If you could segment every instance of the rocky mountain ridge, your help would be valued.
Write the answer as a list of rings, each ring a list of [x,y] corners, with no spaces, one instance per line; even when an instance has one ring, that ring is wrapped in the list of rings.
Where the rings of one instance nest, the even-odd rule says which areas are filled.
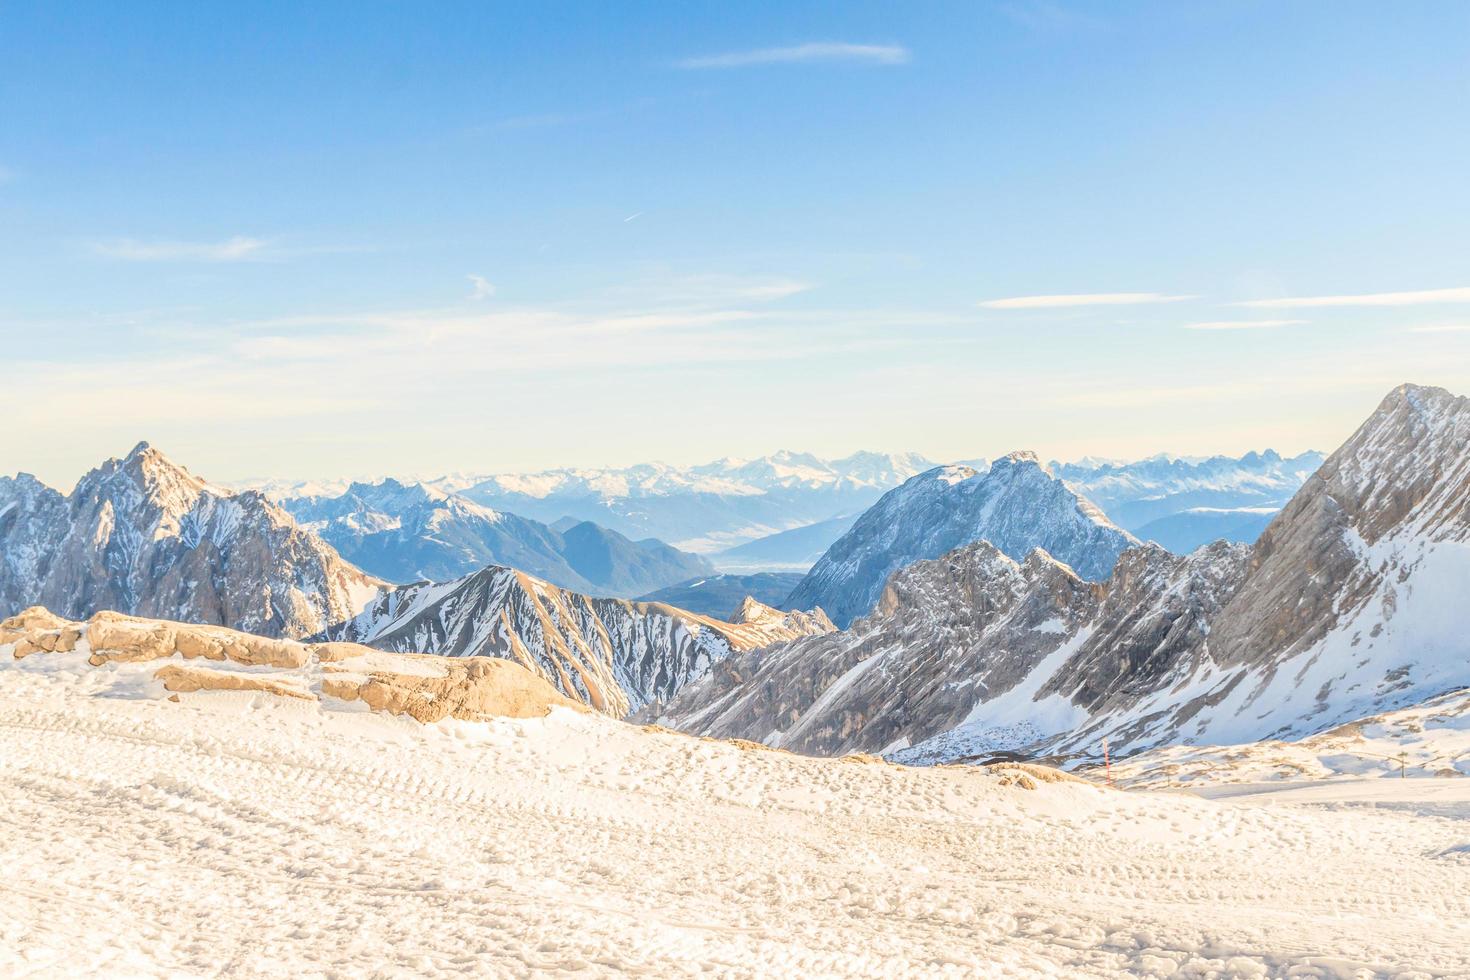
[[[565,590],[515,570],[492,566],[452,582],[409,585],[386,592],[355,618],[326,630],[320,639],[353,641],[385,650],[426,651],[449,656],[499,656],[518,660],[552,682],[561,692],[615,717],[622,717],[653,699],[667,698],[733,652],[748,650],[835,628],[821,611],[786,613],[749,600],[726,622],[666,605],[584,595]]]
[[[101,609],[226,626],[274,636],[304,636],[357,613],[384,584],[356,568],[260,493],[230,491],[199,479],[146,443],[140,443],[125,458],[109,460],[83,477],[66,496],[25,475],[0,480],[0,608],[15,610],[41,604],[71,618],[82,618]]]

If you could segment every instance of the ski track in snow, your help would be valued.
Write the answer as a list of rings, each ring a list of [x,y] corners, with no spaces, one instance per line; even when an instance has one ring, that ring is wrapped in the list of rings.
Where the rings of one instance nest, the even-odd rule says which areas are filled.
[[[0,976],[695,976],[1427,976],[1470,973],[1470,780],[1376,780],[1357,804],[1340,782],[1317,803],[1275,793],[1213,801],[1175,793],[1129,793],[1071,782],[1021,789],[982,769],[912,769],[848,760],[820,760],[648,730],[561,709],[546,719],[431,725],[243,693],[186,695],[173,705],[139,678],[150,664],[66,670],[43,654],[0,664]]]

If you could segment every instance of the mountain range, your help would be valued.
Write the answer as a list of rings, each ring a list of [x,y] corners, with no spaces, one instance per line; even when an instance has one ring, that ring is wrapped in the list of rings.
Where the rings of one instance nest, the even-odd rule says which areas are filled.
[[[723,460],[686,468],[653,463],[617,469],[558,469],[538,473],[483,476],[459,474],[421,481],[427,493],[439,493],[559,529],[584,519],[636,541],[652,536],[705,556],[722,572],[807,571],[884,492],[936,464],[916,453],[860,453],[838,460],[785,451],[753,460]],[[1288,459],[1270,450],[1238,457],[1185,458],[1163,455],[1133,462],[1087,460],[1049,463],[1043,467],[1099,506],[1120,528],[1182,554],[1217,538],[1250,543],[1319,463],[1322,455],[1311,451]],[[320,501],[346,497],[358,487],[404,482],[379,480],[255,481],[245,484],[294,510],[297,498]],[[599,583],[567,577],[554,558],[533,570],[569,587],[592,588]],[[385,576],[402,577],[420,570],[412,556],[394,560],[385,554]],[[959,463],[981,472],[990,467],[986,459]],[[514,565],[516,560],[498,553],[490,559]],[[633,595],[626,587],[611,591]]]
[[[1151,544],[1126,549],[1104,581],[1092,582],[1036,545],[1019,560],[984,540],[903,569],[887,581],[875,611],[840,633],[798,640],[752,655],[733,656],[667,704],[650,706],[642,717],[698,733],[735,736],[813,753],[884,752],[903,762],[928,763],[1015,752],[1030,756],[1097,757],[1106,739],[1117,754],[1168,744],[1300,737],[1357,717],[1410,704],[1470,682],[1470,650],[1459,594],[1470,569],[1470,402],[1440,389],[1404,385],[1389,394],[1371,418],[1310,477],[1252,547],[1221,542],[1180,557]]]
[[[645,464],[622,469],[562,469],[533,474],[448,478],[433,484],[491,507],[548,522],[567,516],[590,521],[632,537],[655,537],[690,551],[709,554],[767,535],[865,509],[885,491],[934,464],[914,453],[889,454],[862,452],[837,460],[825,460],[811,454],[784,451],[752,460],[726,459],[691,467]]]
[[[1215,456],[1203,459],[1186,459],[1163,454],[1135,462],[1049,462],[1047,469],[1099,506],[1114,522],[1143,540],[1153,540],[1182,555],[1216,539],[1252,543],[1273,516],[1323,462],[1323,454],[1311,450],[1287,459],[1270,449],[1237,457]]]
[[[566,588],[598,595],[633,596],[713,572],[713,567],[704,559],[652,539],[636,541],[587,521],[571,521],[552,526],[517,515],[498,511],[434,487],[386,479],[376,483],[354,482],[337,495],[290,497],[282,500],[282,506],[361,569],[391,582],[442,581],[458,578],[491,564],[511,566]]]
[[[0,479],[0,608],[15,610],[41,604],[66,617],[80,619],[102,610],[220,625],[275,636],[302,637],[355,614],[385,584],[348,563],[315,535],[299,527],[291,515],[256,491],[234,492],[203,481],[144,442],[120,459],[110,459],[84,476],[66,496],[26,474]]]

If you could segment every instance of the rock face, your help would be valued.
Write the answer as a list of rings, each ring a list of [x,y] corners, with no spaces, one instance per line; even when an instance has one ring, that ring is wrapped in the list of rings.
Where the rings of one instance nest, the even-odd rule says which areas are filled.
[[[25,475],[0,481],[0,607],[13,610],[40,603],[76,619],[102,609],[116,609],[135,614],[219,624],[268,635],[304,636],[357,613],[376,593],[381,583],[341,559],[331,547],[298,525],[285,511],[254,492],[233,493],[204,482],[143,442],[122,460],[112,459],[83,477],[66,497]]]
[[[453,582],[405,586],[386,593],[355,618],[326,630],[322,638],[361,643],[387,650],[427,650],[450,656],[492,656],[513,659],[551,681],[560,691],[618,718],[656,698],[666,698],[734,651],[747,650],[834,628],[822,613],[786,613],[752,602],[742,609],[738,622],[725,622],[661,604],[592,597],[562,589],[515,570],[492,566]]]
[[[0,662],[36,655],[86,654],[90,666],[147,665],[153,682],[174,695],[204,692],[248,692],[309,701],[327,698],[362,702],[372,711],[409,716],[426,724],[449,718],[479,722],[495,717],[539,717],[555,707],[586,708],[560,695],[541,677],[510,661],[480,657],[448,658],[429,655],[387,653],[349,643],[308,644],[258,636],[220,627],[138,618],[103,610],[86,622],[70,622],[39,606],[0,622]]]
[[[1211,625],[1209,663],[1189,677],[1189,694],[1176,722],[1166,726],[1145,717],[1150,705],[1142,705],[1122,732],[1149,745],[1177,741],[1236,742],[1251,738],[1308,734],[1355,718],[1419,701],[1454,687],[1470,684],[1470,610],[1464,599],[1470,576],[1470,401],[1438,388],[1404,385],[1392,391],[1359,430],[1322,465],[1260,537],[1251,555],[1249,576]]]
[[[405,484],[389,479],[374,484],[353,482],[341,495],[292,498],[281,502],[302,524],[329,542],[348,560],[372,574],[397,583],[452,580],[494,563],[516,568],[564,587],[600,595],[637,595],[714,571],[708,561],[653,539],[635,541],[589,522],[575,522],[561,529],[478,504],[464,497],[421,484]]]
[[[987,543],[972,545],[894,574],[875,612],[842,633],[802,640],[725,661],[704,680],[644,713],[686,730],[758,739],[805,752],[885,751],[898,761],[932,763],[1012,751],[1034,756],[1096,758],[1105,738],[1116,755],[1168,744],[1227,743],[1306,736],[1353,719],[1415,703],[1470,683],[1470,613],[1463,598],[1470,575],[1470,402],[1439,389],[1405,385],[1389,394],[1375,414],[1311,477],[1252,547],[1220,542],[1179,558],[1151,544],[1125,551],[1106,581],[1090,584],[1038,551],[1018,564]]]
[[[794,608],[822,607],[840,627],[872,609],[890,575],[915,561],[935,558],[972,541],[987,540],[1003,553],[1019,561],[1038,546],[1088,580],[1106,577],[1120,553],[1136,541],[1061,481],[1048,475],[1032,453],[1015,453],[994,462],[985,473],[963,465],[942,466],[919,474],[885,495],[833,544],[790,595],[785,605]]]
[[[938,739],[929,761],[946,761],[980,752],[1025,745],[1085,720],[1090,711],[1129,697],[1135,685],[1149,685],[1203,640],[1206,620],[1245,571],[1245,548],[1221,544],[1184,559],[1151,545],[1126,550],[1106,582],[1089,582],[1038,548],[1019,563],[983,540],[894,573],[873,612],[843,632],[805,639],[726,660],[668,704],[651,706],[640,717],[701,734],[750,738],[804,753],[893,752]]]

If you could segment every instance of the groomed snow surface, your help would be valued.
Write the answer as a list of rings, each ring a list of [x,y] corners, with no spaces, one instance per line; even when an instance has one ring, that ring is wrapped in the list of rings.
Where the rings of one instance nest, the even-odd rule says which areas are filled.
[[[88,667],[81,654],[38,654],[17,662],[0,653],[0,976],[786,976],[1428,976],[1470,973],[1470,778],[1361,778],[1301,794],[1269,793],[1208,800],[1177,792],[1127,792],[1069,781],[1022,787],[995,770],[906,768],[854,760],[820,760],[661,732],[560,709],[543,720],[425,725],[332,705],[237,692],[187,694],[173,704],[146,678],[158,664]]]

